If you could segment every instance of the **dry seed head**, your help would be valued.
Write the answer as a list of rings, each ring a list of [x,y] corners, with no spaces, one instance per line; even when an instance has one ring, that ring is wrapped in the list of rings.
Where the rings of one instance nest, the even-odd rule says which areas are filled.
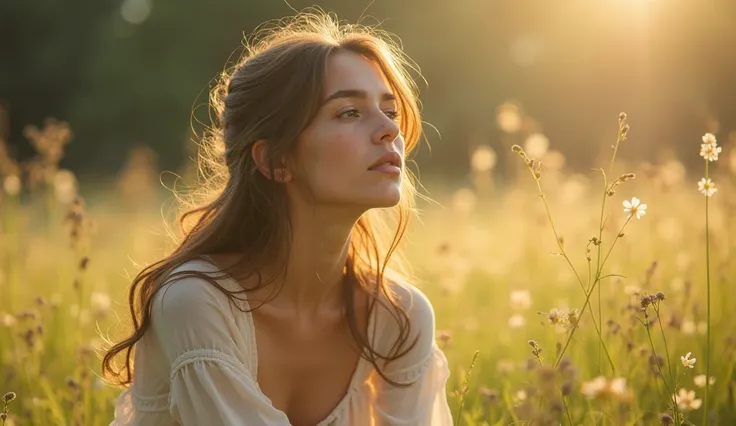
[[[555,379],[556,375],[556,370],[550,366],[545,366],[540,368],[537,373],[540,380],[543,384],[551,382]]]
[[[16,397],[16,393],[14,392],[7,392],[3,397],[3,401],[7,403],[13,401]]]
[[[642,308],[646,309],[653,301],[651,295],[644,295],[646,296],[641,296],[640,301],[641,308]]]
[[[627,118],[627,114],[625,112],[621,112],[619,115],[619,123],[623,123]]]
[[[479,393],[484,400],[489,404],[492,404],[498,402],[499,398],[499,393],[498,391],[494,389],[490,389],[484,386],[479,389]]]
[[[628,173],[623,175],[619,178],[623,181],[621,182],[625,182],[627,181],[635,178],[635,174],[633,173]]]
[[[72,378],[67,378],[66,385],[71,389],[76,389],[80,388],[80,384]]]
[[[630,128],[628,124],[624,124],[621,128],[621,135],[620,140],[623,141],[627,139],[627,135]]]
[[[566,381],[561,387],[561,392],[563,396],[567,396],[571,395],[573,388],[573,383],[569,381]]]
[[[17,319],[24,320],[28,319],[33,320],[37,320],[39,316],[37,312],[32,310],[28,310],[30,311],[24,311],[17,315]]]
[[[1,419],[4,423],[7,419],[7,414],[5,412],[1,412],[3,413],[0,413],[0,421]]]
[[[662,413],[660,417],[661,425],[664,426],[674,426],[675,422],[671,415],[667,413]]]

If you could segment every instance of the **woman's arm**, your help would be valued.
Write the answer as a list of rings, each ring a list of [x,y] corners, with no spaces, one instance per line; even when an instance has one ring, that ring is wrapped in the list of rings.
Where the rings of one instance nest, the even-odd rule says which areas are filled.
[[[452,416],[447,402],[446,383],[449,377],[449,370],[445,356],[436,344],[435,337],[435,319],[433,307],[425,295],[414,286],[405,284],[397,289],[400,304],[407,310],[411,323],[410,343],[418,336],[417,343],[408,354],[388,364],[385,369],[386,376],[394,381],[403,383],[414,382],[411,386],[404,388],[395,387],[382,380],[376,395],[376,412],[380,425],[411,425],[448,426],[452,425]],[[393,336],[397,333],[387,333]]]
[[[248,356],[247,339],[243,338],[243,331],[237,327],[234,315],[248,315],[232,307],[227,297],[210,283],[197,277],[185,277],[168,284],[157,293],[153,300],[152,313],[152,331],[160,344],[170,367],[170,395],[169,410],[174,419],[183,426],[206,425],[230,425],[243,424],[259,426],[284,426],[289,424],[285,414],[275,409],[267,398],[258,388],[247,365],[249,361]]]

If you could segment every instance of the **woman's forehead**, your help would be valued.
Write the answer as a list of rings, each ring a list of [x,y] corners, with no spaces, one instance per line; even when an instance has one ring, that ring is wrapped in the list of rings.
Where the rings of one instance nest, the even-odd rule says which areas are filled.
[[[366,92],[370,95],[380,95],[391,92],[388,82],[378,65],[374,62],[356,53],[347,51],[339,51],[330,57],[327,62],[325,78],[324,95],[326,98],[336,91],[345,90],[358,90]]]

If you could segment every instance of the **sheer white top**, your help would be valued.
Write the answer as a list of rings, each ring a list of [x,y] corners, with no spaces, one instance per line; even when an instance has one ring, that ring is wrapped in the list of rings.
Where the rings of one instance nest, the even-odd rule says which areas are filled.
[[[286,413],[275,408],[269,399],[260,389],[257,376],[257,346],[251,313],[242,312],[229,301],[227,296],[206,280],[196,277],[182,277],[167,283],[153,298],[151,326],[135,347],[133,383],[118,396],[112,426],[237,425],[260,426],[290,426]],[[447,360],[435,340],[435,320],[432,305],[420,290],[409,284],[393,284],[400,303],[407,311],[413,327],[409,342],[419,333],[417,344],[407,355],[387,365],[384,371],[391,380],[400,382],[415,381],[409,388],[396,388],[384,382],[369,362],[361,358],[352,378],[349,389],[334,410],[315,426],[405,425],[450,426],[452,421],[445,388],[449,373]],[[377,302],[369,320],[368,330],[379,353],[387,354],[398,335],[398,327],[391,314]],[[218,269],[213,264],[203,259],[185,263],[175,270],[194,270],[210,274]],[[230,278],[213,275],[219,284],[229,290],[241,290],[240,285]],[[248,309],[247,301],[235,301],[241,309]]]

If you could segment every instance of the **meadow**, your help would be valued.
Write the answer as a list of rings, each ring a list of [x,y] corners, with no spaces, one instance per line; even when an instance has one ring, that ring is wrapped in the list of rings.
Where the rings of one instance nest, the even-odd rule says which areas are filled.
[[[433,301],[437,319],[437,338],[452,365],[448,394],[458,425],[613,425],[736,425],[736,320],[733,315],[736,267],[731,260],[736,242],[736,134],[692,135],[692,155],[702,166],[689,170],[671,152],[656,161],[633,163],[615,157],[620,145],[644,143],[621,116],[598,168],[585,172],[571,170],[561,152],[541,134],[515,133],[503,151],[481,146],[469,155],[469,180],[455,185],[428,177],[423,183],[434,202],[421,202],[421,218],[413,223],[405,245],[418,278],[416,283]],[[58,167],[65,145],[73,140],[69,124],[51,121],[41,128],[30,127],[24,133],[39,155],[24,165],[10,158],[0,140],[0,376],[2,425],[108,425],[118,390],[101,379],[99,360],[107,338],[118,339],[128,329],[127,289],[139,268],[172,248],[163,224],[174,199],[161,186],[152,153],[143,147],[131,153],[124,171],[115,180],[78,182],[73,172]],[[514,162],[513,179],[499,180],[493,169],[501,161]],[[698,182],[706,176],[712,180],[699,188]]]

